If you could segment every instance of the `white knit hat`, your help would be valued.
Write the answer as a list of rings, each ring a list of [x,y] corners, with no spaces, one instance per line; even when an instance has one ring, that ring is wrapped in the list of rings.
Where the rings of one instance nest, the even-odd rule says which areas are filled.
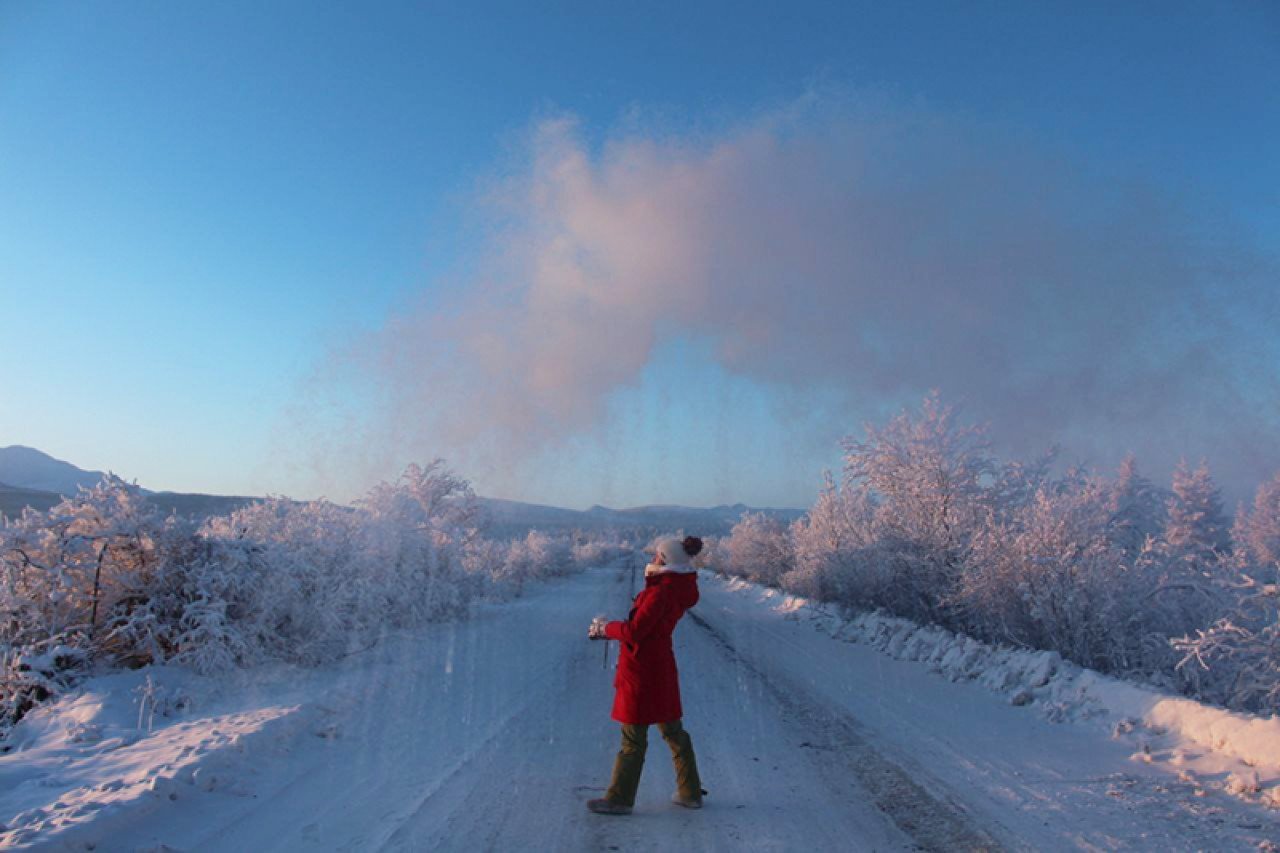
[[[656,553],[663,558],[666,570],[674,572],[690,572],[695,571],[690,563],[690,555],[686,552],[682,539],[670,538],[660,541],[656,549]]]
[[[682,540],[674,538],[660,540],[656,548],[657,555],[661,556],[668,566],[683,565],[689,563],[689,557],[684,548]]]

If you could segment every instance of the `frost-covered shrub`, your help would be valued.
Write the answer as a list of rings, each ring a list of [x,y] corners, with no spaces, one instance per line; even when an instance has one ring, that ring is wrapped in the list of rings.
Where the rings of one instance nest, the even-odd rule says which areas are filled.
[[[1195,588],[1202,589],[1209,585],[1224,602],[1213,620],[1205,620],[1175,642],[1183,656],[1177,667],[1196,695],[1233,707],[1262,712],[1280,713],[1280,524],[1280,472],[1258,488],[1252,508],[1239,512],[1232,529],[1233,550],[1230,556],[1201,569]],[[1180,562],[1196,568],[1200,565],[1184,556]]]
[[[273,497],[208,522],[201,535],[221,546],[226,557],[241,549],[244,556],[230,560],[240,577],[253,577],[258,596],[238,613],[254,645],[267,657],[304,663],[323,661],[365,643],[371,633],[455,617],[464,612],[469,598],[463,556],[467,543],[475,538],[475,500],[468,484],[436,462],[424,468],[413,464],[394,482],[377,484],[353,509],[322,500],[303,503]]]
[[[88,662],[84,649],[59,644],[40,654],[30,647],[25,650],[9,645],[0,655],[0,715],[0,733],[18,721],[30,709],[67,689],[86,671]]]
[[[1164,541],[1171,553],[1192,560],[1205,560],[1230,552],[1229,523],[1224,512],[1219,491],[1210,474],[1207,464],[1203,462],[1193,471],[1184,460],[1173,473],[1172,494],[1168,501]]]
[[[381,590],[380,578],[363,576],[354,544],[359,520],[353,511],[322,501],[298,503],[280,498],[271,498],[242,508],[225,517],[210,519],[201,531],[204,538],[220,547],[224,554],[239,554],[237,577],[253,580],[252,595],[241,606],[236,623],[256,657],[314,664],[341,651],[352,632],[362,630],[361,618],[367,608],[361,602]]]
[[[891,578],[887,570],[887,563],[878,552],[875,519],[875,501],[869,489],[862,487],[839,488],[828,473],[819,497],[809,512],[792,524],[790,533],[794,551],[792,567],[781,579],[781,586],[796,594],[855,606],[874,607],[884,601]]]
[[[492,568],[494,588],[501,598],[519,595],[527,582],[540,578],[565,574],[574,568],[570,543],[566,539],[554,538],[540,531],[529,531],[525,538],[511,541],[506,547],[502,560]]]
[[[1238,512],[1232,533],[1235,554],[1241,564],[1251,566],[1257,577],[1273,581],[1280,581],[1280,471],[1257,489],[1253,505],[1247,509],[1243,508]]]
[[[576,568],[583,569],[611,564],[621,559],[630,557],[634,549],[629,545],[607,538],[583,538],[572,545],[571,554],[573,564]]]
[[[762,518],[745,519],[726,540],[709,544],[715,563],[733,573],[855,609],[879,609],[988,640],[1053,651],[1085,666],[1139,677],[1237,708],[1274,708],[1280,675],[1274,591],[1280,579],[1280,475],[1260,488],[1251,510],[1240,512],[1230,534],[1218,491],[1206,466],[1180,466],[1168,491],[1142,477],[1130,455],[1111,480],[1077,468],[1052,476],[1053,452],[1030,463],[998,461],[989,454],[980,429],[959,424],[952,409],[930,394],[919,411],[902,413],[882,427],[868,426],[863,440],[846,439],[844,480],[838,487],[829,476],[811,511],[786,531]]]
[[[183,521],[168,519],[169,534],[163,560],[157,561],[147,576],[139,578],[128,607],[117,607],[110,624],[110,632],[101,648],[92,649],[97,658],[109,664],[135,666],[151,663],[172,662],[190,666],[201,672],[212,672],[250,661],[256,651],[248,625],[262,594],[261,579],[250,560],[250,549],[228,545],[196,535]]]
[[[480,538],[476,538],[465,545],[462,554],[463,585],[468,592],[470,598],[484,598],[503,599],[511,597],[515,591],[503,576],[511,543]]]
[[[178,649],[176,631],[187,610],[161,602],[168,579],[179,569],[195,538],[192,527],[176,519],[164,519],[135,488],[109,474],[100,484],[41,513],[27,510],[20,518],[0,525],[0,653],[5,663],[4,683],[0,687],[0,705],[5,709],[0,724],[14,722],[31,702],[56,693],[93,662],[133,666],[165,659]]]
[[[980,527],[974,539],[970,562],[957,594],[970,634],[1027,647],[1052,650],[1082,665],[1110,671],[1132,670],[1145,662],[1142,652],[1148,628],[1142,623],[1142,609],[1147,606],[1146,572],[1113,540],[1109,509],[1111,490],[1103,480],[1075,479],[1040,490],[1032,501],[1001,522],[994,520]]]
[[[845,439],[845,483],[869,489],[876,497],[877,558],[891,577],[884,605],[898,616],[949,623],[952,597],[966,567],[971,538],[984,520],[992,495],[985,483],[996,471],[980,428],[959,424],[954,408],[943,404],[936,392],[926,397],[918,414],[904,411],[882,427],[867,424],[865,440]]]
[[[83,491],[77,499],[65,500],[45,513],[28,510],[17,520],[0,527],[0,608],[5,642],[24,647],[50,647],[62,644],[82,645],[102,640],[104,624],[133,603],[139,590],[164,556],[160,541],[166,534],[164,519],[142,499],[138,490],[109,475],[95,488]]]
[[[973,539],[972,561],[957,590],[957,601],[962,604],[971,632],[984,633],[993,628],[1005,642],[1038,648],[1069,648],[1089,662],[1102,637],[1101,622],[1110,616],[1100,606],[1105,604],[1104,586],[1118,578],[1120,559],[1108,540],[1098,490],[1087,487],[1039,490],[1030,503],[1004,521],[993,520],[978,529]]]
[[[720,543],[726,556],[725,568],[730,572],[757,582],[775,585],[792,570],[794,552],[790,537],[790,532],[786,524],[763,513],[752,513],[744,516],[732,529],[730,536]]]
[[[1246,576],[1236,589],[1237,599],[1230,611],[1231,615],[1220,619],[1208,628],[1178,639],[1175,646],[1185,655],[1178,665],[1197,695],[1228,706],[1258,712],[1280,713],[1280,586],[1275,583],[1259,583]]]
[[[570,537],[533,530],[520,539],[502,542],[475,537],[466,543],[462,555],[464,583],[468,584],[474,595],[503,600],[520,595],[528,582],[561,576],[595,566],[605,565],[632,553],[631,547],[607,538]]]
[[[1126,559],[1132,561],[1148,548],[1152,540],[1162,535],[1167,525],[1167,510],[1160,491],[1138,471],[1135,457],[1130,453],[1122,461],[1114,482],[1110,484],[1106,501],[1107,535],[1112,544],[1120,549]]]
[[[533,576],[539,578],[566,575],[575,568],[572,551],[572,545],[567,537],[552,536],[543,532],[535,530],[529,532],[525,540],[530,570]]]
[[[310,664],[334,658],[384,630],[462,615],[477,587],[473,577],[482,563],[498,574],[507,546],[480,547],[478,506],[469,485],[437,462],[425,467],[410,466],[396,482],[379,484],[352,509],[325,501],[297,502],[274,497],[209,520],[198,529],[185,519],[161,516],[136,488],[112,477],[43,513],[29,511],[0,527],[0,729],[16,720],[32,703],[52,696],[90,666],[109,667],[171,662],[208,672],[270,659]],[[572,562],[568,543],[531,535],[522,569],[533,576],[567,571]]]

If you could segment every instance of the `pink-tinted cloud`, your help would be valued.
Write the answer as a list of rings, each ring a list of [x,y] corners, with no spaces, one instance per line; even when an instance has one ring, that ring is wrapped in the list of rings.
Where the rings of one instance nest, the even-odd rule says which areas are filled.
[[[1159,469],[1177,456],[1211,454],[1228,479],[1254,474],[1258,463],[1277,464],[1275,363],[1256,322],[1275,313],[1275,265],[1181,197],[1130,177],[1103,173],[1009,129],[931,113],[817,97],[716,132],[681,135],[631,127],[590,146],[569,117],[543,121],[532,130],[520,165],[481,194],[479,225],[487,236],[469,274],[440,297],[400,313],[356,349],[387,396],[371,428],[384,439],[453,454],[461,447],[511,461],[601,426],[612,394],[635,384],[661,344],[682,337],[706,340],[723,369],[788,392],[845,398],[849,430],[881,403],[908,400],[936,387],[990,425],[1005,449],[1023,453],[1062,440],[1070,452],[1112,457],[1132,447]]]

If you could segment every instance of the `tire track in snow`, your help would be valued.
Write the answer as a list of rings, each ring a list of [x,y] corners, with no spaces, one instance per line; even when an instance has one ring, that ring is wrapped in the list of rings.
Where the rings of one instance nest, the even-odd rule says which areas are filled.
[[[534,828],[542,835],[539,843],[550,845],[548,836],[555,836],[559,842],[585,831],[584,811],[552,811],[542,817],[530,818],[527,800],[516,791],[502,785],[514,778],[537,778],[530,768],[546,761],[542,733],[556,731],[558,710],[563,708],[578,679],[601,672],[601,664],[595,653],[595,644],[584,643],[585,637],[575,633],[572,640],[559,644],[565,654],[553,658],[531,681],[536,687],[521,693],[506,713],[486,730],[485,736],[409,804],[389,819],[391,825],[375,843],[359,848],[379,851],[410,851],[442,849],[500,850],[511,848],[507,838],[513,827]],[[621,573],[607,583],[594,585],[591,608],[582,607],[573,622],[584,624],[589,621],[588,612],[599,612],[618,592],[613,588],[624,579]],[[538,791],[542,797],[563,791]]]
[[[977,826],[958,803],[934,796],[912,777],[918,774],[910,772],[875,749],[858,723],[849,714],[828,708],[792,684],[781,686],[775,676],[765,672],[743,656],[725,636],[692,609],[687,614],[735,665],[751,673],[786,713],[810,738],[801,745],[828,756],[853,776],[869,794],[876,807],[924,851],[997,851],[1003,848],[994,838]]]
[[[523,694],[520,699],[506,710],[502,716],[488,727],[482,740],[471,745],[404,808],[387,817],[390,824],[383,838],[375,840],[366,848],[362,846],[354,849],[368,849],[377,851],[415,849],[414,828],[419,817],[439,793],[474,764],[482,760],[490,760],[514,722],[538,703],[545,704],[549,689]],[[540,680],[551,683],[547,677],[561,667],[558,662],[540,670]]]

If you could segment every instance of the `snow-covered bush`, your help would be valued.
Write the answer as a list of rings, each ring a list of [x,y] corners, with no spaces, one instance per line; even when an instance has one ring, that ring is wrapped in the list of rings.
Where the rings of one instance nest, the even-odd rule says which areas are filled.
[[[1171,554],[1190,560],[1205,561],[1230,551],[1229,524],[1225,516],[1219,491],[1210,474],[1207,464],[1203,462],[1193,471],[1184,460],[1174,472],[1172,487],[1173,493],[1168,502],[1164,540]]]
[[[846,484],[866,487],[876,496],[877,557],[891,577],[883,604],[898,615],[929,621],[951,622],[954,594],[967,564],[970,539],[986,517],[993,493],[985,481],[992,479],[996,470],[981,428],[959,424],[955,409],[942,403],[936,391],[926,397],[919,413],[904,411],[882,427],[866,425],[864,439],[846,438],[843,445]]]
[[[580,567],[573,557],[571,541],[563,537],[554,537],[539,530],[532,530],[522,539],[513,540],[497,550],[483,546],[492,561],[489,568],[490,581],[488,587],[491,594],[499,598],[507,598],[520,595],[526,583],[534,580],[566,574]]]
[[[1127,560],[1133,561],[1149,546],[1152,540],[1162,535],[1167,523],[1167,510],[1159,490],[1147,479],[1139,473],[1135,457],[1130,453],[1122,461],[1115,480],[1110,486],[1106,509],[1108,534],[1111,543],[1120,549]]]
[[[953,410],[931,393],[918,411],[902,413],[881,427],[867,426],[864,439],[846,439],[844,480],[838,486],[829,475],[810,513],[786,529],[764,517],[745,518],[727,539],[709,545],[716,564],[735,574],[857,610],[879,609],[986,640],[1057,652],[1084,666],[1138,677],[1238,708],[1274,708],[1280,676],[1274,592],[1280,553],[1280,475],[1261,488],[1250,511],[1242,511],[1231,530],[1208,467],[1180,465],[1167,492],[1141,476],[1131,455],[1111,480],[1076,467],[1053,476],[1053,451],[1032,462],[1000,462],[990,455],[979,428],[959,424]]]
[[[732,529],[730,536],[720,542],[726,557],[725,567],[727,571],[757,582],[775,585],[792,570],[794,550],[790,538],[790,532],[786,524],[763,513],[752,513],[744,516]]]
[[[539,578],[566,575],[576,567],[572,552],[572,542],[566,537],[557,537],[535,530],[528,533],[525,540],[530,569],[534,577]]]
[[[1260,583],[1246,576],[1236,589],[1238,597],[1228,616],[1218,620],[1210,627],[1178,639],[1175,645],[1185,655],[1178,668],[1193,686],[1196,695],[1231,707],[1258,712],[1280,713],[1280,584]]]
[[[515,589],[504,576],[511,543],[483,538],[476,538],[465,545],[462,554],[463,586],[471,599],[482,598],[504,599],[515,595]]]
[[[1235,555],[1239,563],[1250,566],[1257,577],[1280,582],[1280,471],[1258,488],[1252,507],[1246,509],[1242,507],[1237,514],[1232,533]]]
[[[1107,490],[1094,480],[1039,490],[1031,501],[1003,522],[995,520],[979,526],[973,538],[969,564],[961,579],[956,595],[970,632],[1026,647],[1054,650],[1086,666],[1110,668],[1116,649],[1114,628],[1125,621],[1119,611],[1128,597],[1114,595],[1128,581],[1121,551],[1110,542],[1105,509]]]
[[[1210,625],[1188,632],[1175,643],[1184,656],[1179,663],[1179,671],[1198,696],[1236,708],[1280,714],[1280,472],[1258,488],[1252,508],[1240,510],[1232,529],[1232,551],[1229,557],[1209,561],[1207,566],[1183,553],[1179,561],[1200,577],[1195,578],[1197,590],[1209,587],[1226,602]]]
[[[54,646],[42,653],[36,652],[34,646],[25,648],[8,644],[0,654],[0,715],[0,734],[5,731],[36,705],[62,692],[73,684],[87,669],[87,657],[83,649],[62,645]]]
[[[462,555],[463,581],[475,596],[504,600],[520,595],[527,582],[557,577],[592,567],[605,565],[632,553],[632,547],[603,536],[589,537],[579,534],[575,537],[548,534],[534,529],[521,539],[498,541],[477,537],[467,542]]]
[[[183,607],[171,607],[157,600],[172,574],[189,553],[195,533],[188,524],[161,516],[134,487],[109,474],[99,485],[42,513],[28,509],[20,518],[0,525],[0,654],[4,662],[4,683],[0,687],[1,725],[15,721],[34,699],[43,699],[71,681],[89,664],[103,659],[119,665],[138,665],[165,658],[177,649],[179,623],[192,615]]]
[[[782,587],[795,594],[862,607],[873,607],[886,600],[888,586],[892,580],[887,569],[889,563],[877,554],[876,505],[870,490],[864,486],[840,488],[827,473],[822,491],[811,510],[791,525],[791,539],[794,549],[793,567],[781,579]]]
[[[469,485],[438,461],[425,467],[411,465],[395,482],[378,484],[352,508],[322,500],[305,502],[269,497],[199,526],[175,516],[164,517],[133,487],[112,476],[43,513],[29,510],[0,529],[0,730],[16,721],[31,705],[58,693],[89,668],[177,663],[206,672],[273,659],[313,665],[365,645],[384,630],[462,616],[474,595],[492,593],[497,585],[517,594],[526,580],[563,574],[579,566],[568,539],[533,532],[515,545],[483,541],[477,501]],[[602,544],[582,556],[611,553]]]
[[[621,559],[630,557],[634,550],[631,546],[611,538],[590,538],[582,537],[572,545],[571,553],[574,566],[580,569],[609,565]]]

